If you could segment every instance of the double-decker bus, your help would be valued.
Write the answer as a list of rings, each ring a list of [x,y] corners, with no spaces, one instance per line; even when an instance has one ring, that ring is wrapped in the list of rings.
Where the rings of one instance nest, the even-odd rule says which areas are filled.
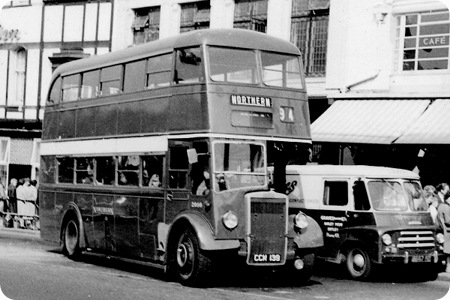
[[[290,211],[285,182],[285,165],[292,162],[299,164],[307,162],[311,143],[307,100],[299,50],[291,43],[263,34],[240,29],[200,30],[103,55],[67,63],[55,69],[47,99],[41,144],[40,199],[41,237],[46,240],[60,242],[65,253],[70,257],[92,252],[160,267],[184,284],[199,284],[208,275],[215,260],[240,261],[246,265],[273,268],[288,267],[298,271],[298,278],[309,279],[317,249],[323,245],[322,233],[317,223],[303,213]],[[271,187],[267,170],[269,165],[274,168]]]

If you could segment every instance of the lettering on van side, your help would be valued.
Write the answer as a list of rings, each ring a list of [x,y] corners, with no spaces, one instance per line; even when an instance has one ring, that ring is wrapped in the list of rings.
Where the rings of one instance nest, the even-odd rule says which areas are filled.
[[[251,96],[241,95],[231,95],[231,104],[233,105],[254,106],[270,108],[272,107],[272,99],[268,97]]]
[[[330,238],[340,238],[339,229],[343,227],[344,225],[343,223],[347,221],[347,217],[342,217],[328,216],[324,215],[320,217],[322,221],[325,221],[323,223],[326,228],[325,237]]]

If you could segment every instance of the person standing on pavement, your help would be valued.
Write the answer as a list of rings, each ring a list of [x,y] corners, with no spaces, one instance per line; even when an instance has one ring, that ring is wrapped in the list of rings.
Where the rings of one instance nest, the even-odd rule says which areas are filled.
[[[441,183],[436,186],[436,187],[438,198],[441,204],[442,203],[445,201],[445,196],[449,193],[450,189],[449,185],[446,183]]]
[[[446,272],[450,274],[450,201],[448,193],[447,192],[446,198],[445,196],[444,202],[440,203],[438,207],[438,214],[437,218],[439,226],[440,226],[443,231],[444,237],[444,254],[446,254]]]
[[[16,194],[17,180],[16,178],[12,178],[8,187],[8,195],[10,206],[10,212],[13,213],[17,213],[17,199]]]
[[[6,190],[4,186],[2,181],[0,179],[0,200],[1,202],[0,207],[0,211],[4,213],[8,212],[9,208],[9,203],[7,197]]]

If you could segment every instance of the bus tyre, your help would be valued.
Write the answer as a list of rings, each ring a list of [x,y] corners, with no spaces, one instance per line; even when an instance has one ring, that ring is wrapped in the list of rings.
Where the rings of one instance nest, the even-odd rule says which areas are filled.
[[[346,266],[348,273],[350,277],[356,280],[366,280],[371,275],[372,269],[372,263],[369,256],[366,251],[360,248],[353,248],[348,251],[346,259]]]
[[[74,259],[80,254],[79,242],[80,238],[80,228],[77,220],[71,217],[65,225],[63,235],[63,250],[64,254],[68,256],[69,258]]]
[[[197,286],[203,284],[207,274],[210,270],[211,261],[203,252],[200,248],[198,239],[195,234],[191,229],[186,229],[179,234],[176,240],[176,244],[175,253],[171,253],[172,257],[169,268],[174,276],[184,285]]]

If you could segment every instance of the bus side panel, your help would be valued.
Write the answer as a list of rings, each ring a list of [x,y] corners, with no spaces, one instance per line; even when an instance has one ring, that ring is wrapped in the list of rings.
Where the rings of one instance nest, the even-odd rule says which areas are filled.
[[[140,132],[141,128],[142,119],[141,110],[141,102],[129,102],[127,103],[120,103],[118,110],[118,125],[117,134],[130,134]]]
[[[209,129],[208,118],[208,107],[205,94],[198,91],[199,86],[192,86],[192,94],[188,91],[184,91],[182,95],[175,95],[170,100],[169,110],[168,114],[169,118],[167,129],[170,131],[178,131],[196,130]],[[187,86],[183,88],[188,88]],[[189,117],[194,116],[196,117]]]
[[[139,247],[138,224],[138,217],[139,197],[123,196],[116,196],[113,203],[114,217],[114,236],[113,240],[114,250],[126,256],[133,256],[138,257],[140,254]]]
[[[42,137],[44,140],[49,139],[55,139],[57,138],[58,120],[58,112],[54,111],[47,111],[45,115],[45,117],[43,121],[43,126]]]
[[[97,114],[95,118],[95,135],[97,136],[112,135],[116,135],[117,125],[117,113],[118,107],[117,103],[112,105],[106,105],[101,108],[102,113]]]
[[[41,238],[45,240],[59,243],[60,239],[60,217],[57,213],[55,205],[56,201],[54,192],[46,191],[41,190],[39,194],[39,204],[40,224]]]
[[[168,121],[166,111],[167,113],[169,105],[167,97],[155,99],[150,100],[142,101],[140,106],[141,112],[142,127],[141,130],[143,133],[148,132],[166,132],[166,127]]]
[[[75,117],[76,111],[74,110],[65,110],[67,111],[62,111],[58,114],[60,114],[59,119],[59,124],[58,137],[65,138],[71,138],[75,137]]]
[[[78,137],[82,137],[93,136],[95,132],[95,123],[94,121],[98,115],[97,108],[91,107],[87,108],[77,110],[76,121],[76,136]]]

